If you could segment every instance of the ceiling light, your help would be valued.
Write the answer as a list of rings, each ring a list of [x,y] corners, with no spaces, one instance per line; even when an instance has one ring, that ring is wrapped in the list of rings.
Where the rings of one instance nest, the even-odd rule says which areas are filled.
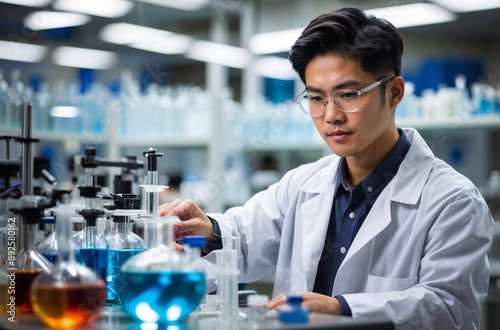
[[[457,16],[445,9],[433,4],[425,3],[415,3],[404,5],[387,7],[365,10],[367,14],[375,15],[377,17],[384,18],[391,22],[395,27],[400,28],[414,26],[427,25],[447,22],[456,20]]]
[[[126,45],[138,49],[164,54],[181,54],[187,52],[194,39],[185,35],[177,34],[167,31],[126,23],[114,23],[106,26],[99,32],[99,37],[104,41],[115,44]]]
[[[288,52],[292,46],[298,38],[304,29],[305,28],[296,28],[298,29],[293,29],[274,32],[264,33],[257,34],[251,37],[249,43],[249,48],[253,53],[258,54],[267,54],[283,52]]]
[[[154,52],[162,54],[182,54],[187,52],[193,42],[193,38],[186,36],[172,33],[167,35],[151,41],[147,42],[139,42],[131,44],[130,43],[130,47],[147,51]]]
[[[79,112],[78,108],[77,108],[73,106],[55,106],[50,109],[50,116],[54,117],[69,118],[74,118],[78,116]]]
[[[0,41],[0,58],[2,59],[16,61],[33,63],[42,61],[45,57],[47,53],[47,48],[44,46],[23,43],[4,41]]]
[[[496,0],[480,0],[468,1],[446,0],[432,0],[433,2],[438,4],[450,10],[457,12],[469,12],[485,10],[497,8],[500,8],[500,1]]]
[[[93,69],[108,69],[114,66],[118,62],[118,57],[115,53],[107,51],[89,49],[70,47],[58,47],[53,52],[52,56],[54,63],[63,66]]]
[[[201,9],[207,5],[211,0],[135,0],[139,2],[147,3],[159,6],[166,7],[183,10],[188,11],[193,11]]]
[[[220,65],[230,67],[242,69],[247,66],[251,59],[251,54],[245,49],[232,46],[205,41],[196,41],[185,56],[188,58],[196,60]]]
[[[253,72],[260,76],[265,77],[284,80],[294,80],[297,76],[296,72],[293,69],[291,64],[289,60],[284,58],[272,56],[269,56],[258,59],[253,65]]]
[[[146,42],[158,39],[157,38],[167,36],[170,32],[162,30],[126,23],[114,23],[106,26],[101,29],[99,33],[99,38],[102,40],[110,43],[123,45],[128,44],[139,42]]]
[[[66,27],[77,26],[84,25],[90,21],[90,17],[86,15],[74,13],[57,12],[47,11],[36,11],[38,12],[33,12],[27,15],[24,21],[24,25],[28,28],[35,31],[39,30],[43,30]]]
[[[34,7],[43,7],[48,6],[51,2],[53,0],[0,0],[0,2],[13,4],[25,6]]]
[[[104,1],[100,0],[57,0],[52,7],[58,10],[82,13],[97,16],[112,18],[118,18],[130,12],[133,7],[133,3],[128,1],[120,0],[108,0]]]

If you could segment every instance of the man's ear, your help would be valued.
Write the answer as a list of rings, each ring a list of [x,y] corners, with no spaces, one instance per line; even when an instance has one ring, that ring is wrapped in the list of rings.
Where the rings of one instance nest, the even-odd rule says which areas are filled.
[[[392,109],[396,108],[401,101],[404,95],[405,84],[404,80],[401,76],[397,76],[390,81],[389,80],[390,96],[390,108]]]

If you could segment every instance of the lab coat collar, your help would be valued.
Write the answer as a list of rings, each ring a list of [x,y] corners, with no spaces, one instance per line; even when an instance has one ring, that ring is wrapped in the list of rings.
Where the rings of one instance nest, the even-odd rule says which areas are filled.
[[[331,163],[316,173],[307,181],[299,188],[300,191],[308,193],[322,193],[327,191],[333,187],[331,186],[337,184],[337,171],[341,158],[337,156],[333,155],[328,157],[331,159]]]
[[[434,162],[435,156],[422,137],[415,129],[409,128],[403,128],[406,134],[411,143],[410,149],[405,158],[401,164],[396,176],[389,185],[391,196],[391,200],[396,202],[413,205],[417,203]]]

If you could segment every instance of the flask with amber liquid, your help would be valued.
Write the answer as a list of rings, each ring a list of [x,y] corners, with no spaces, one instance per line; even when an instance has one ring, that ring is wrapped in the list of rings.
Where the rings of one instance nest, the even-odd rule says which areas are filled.
[[[94,321],[105,304],[106,296],[106,287],[104,281],[98,277],[94,271],[76,262],[73,247],[69,244],[71,237],[71,219],[76,210],[68,205],[59,205],[55,210],[58,221],[58,228],[56,232],[58,244],[58,259],[56,264],[50,272],[40,274],[33,283],[31,289],[31,301],[35,314],[47,325],[52,328],[76,328]]]
[[[14,300],[15,304],[15,311],[17,315],[30,314],[33,312],[30,300],[30,291],[32,283],[38,275],[50,271],[52,265],[48,260],[35,250],[36,232],[40,221],[43,216],[44,205],[45,201],[43,196],[28,195],[21,197],[20,203],[21,207],[20,209],[21,219],[19,222],[18,232],[22,235],[16,235],[16,243],[18,237],[22,247],[16,255],[14,264],[9,260],[5,266],[4,266],[12,277],[15,285],[15,289],[9,290],[7,298],[9,302]]]

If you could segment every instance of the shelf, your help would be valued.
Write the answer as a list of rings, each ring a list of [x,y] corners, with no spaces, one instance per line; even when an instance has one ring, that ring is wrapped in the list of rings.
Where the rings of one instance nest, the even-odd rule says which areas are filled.
[[[118,145],[122,147],[151,147],[156,148],[160,147],[183,148],[206,148],[209,146],[210,140],[209,138],[186,138],[173,140],[168,138],[147,138],[139,139],[127,138],[125,139],[121,138],[117,140]]]
[[[396,123],[398,127],[412,127],[418,130],[427,130],[444,129],[449,130],[472,129],[482,128],[487,129],[500,129],[500,114],[494,114],[490,115],[482,115],[466,117],[454,117],[447,119],[436,120],[434,121],[419,119],[410,119],[396,118]]]

